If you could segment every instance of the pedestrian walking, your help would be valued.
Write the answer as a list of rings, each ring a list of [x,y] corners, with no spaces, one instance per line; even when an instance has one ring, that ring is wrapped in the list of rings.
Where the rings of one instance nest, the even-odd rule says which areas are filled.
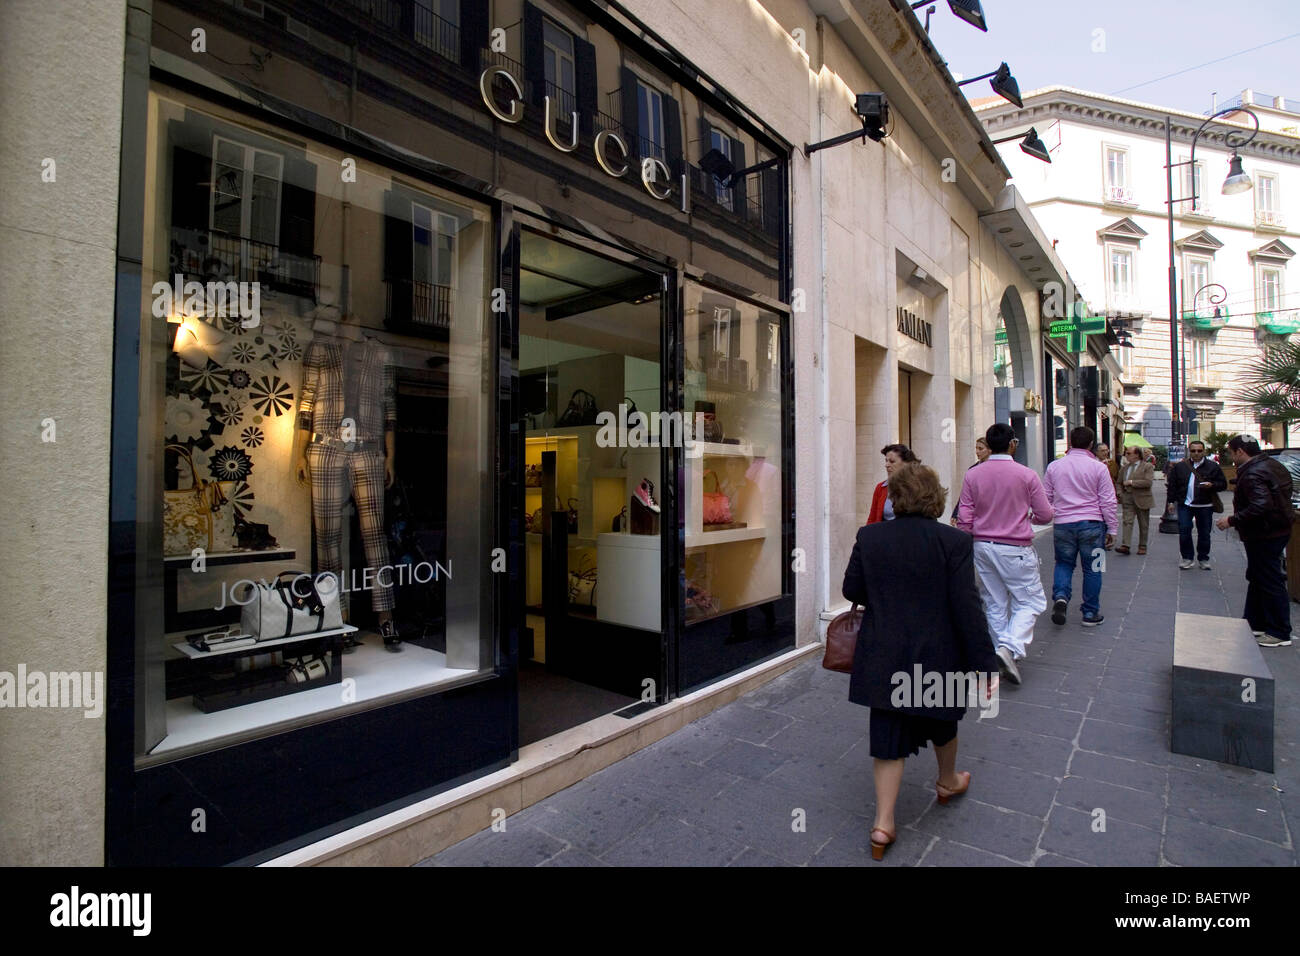
[[[1167,492],[1167,513],[1178,515],[1181,559],[1180,568],[1189,570],[1198,562],[1201,569],[1210,570],[1211,530],[1214,508],[1219,493],[1227,488],[1226,478],[1218,465],[1205,457],[1205,445],[1198,440],[1188,444],[1188,458],[1181,460],[1168,469],[1166,476]],[[1197,532],[1194,552],[1192,534],[1193,524]]]
[[[1122,531],[1119,545],[1115,549],[1117,554],[1130,555],[1129,543],[1135,517],[1138,525],[1138,555],[1145,555],[1147,551],[1150,511],[1155,502],[1151,490],[1154,478],[1154,468],[1150,463],[1142,460],[1140,449],[1129,448],[1124,451],[1125,464],[1120,468],[1117,485],[1122,513]]]
[[[881,451],[885,461],[886,479],[878,484],[874,492],[867,523],[872,524],[893,519],[894,515],[892,503],[888,496],[888,486],[890,477],[898,466],[904,463],[919,463],[920,459],[905,445],[896,443],[885,446]]]
[[[988,459],[990,452],[986,440],[982,435],[976,438],[974,445],[977,460],[969,467],[973,468],[981,464]],[[955,527],[960,502],[958,497],[958,501],[954,503],[954,507],[951,516],[951,522]]]
[[[1233,503],[1234,513],[1217,521],[1219,529],[1236,528],[1246,551],[1248,588],[1243,616],[1247,619],[1259,645],[1263,647],[1281,647],[1291,645],[1290,603],[1281,556],[1289,541],[1295,516],[1292,501],[1292,480],[1285,466],[1271,456],[1262,454],[1258,441],[1239,434],[1228,441],[1228,449],[1237,472]]]
[[[861,527],[844,576],[843,597],[865,607],[854,656],[849,698],[852,702],[870,707],[869,748],[873,763],[876,809],[870,836],[873,859],[879,860],[896,838],[895,810],[906,757],[917,754],[928,742],[934,745],[938,771],[935,789],[940,804],[968,791],[971,773],[956,771],[958,722],[965,713],[966,696],[921,704],[914,698],[898,700],[899,675],[937,674],[946,688],[959,684],[947,675],[995,674],[998,665],[975,585],[971,537],[934,520],[943,514],[946,495],[934,470],[918,463],[904,463],[896,467],[888,486],[896,520]],[[996,689],[996,677],[992,675],[984,685],[987,700]]]
[[[1098,443],[1095,450],[1095,456],[1105,465],[1111,478],[1112,484],[1117,483],[1120,464],[1111,458],[1109,446],[1103,443]]]
[[[1033,544],[1033,529],[1029,518],[1042,525],[1053,520],[1053,511],[1040,479],[1033,470],[1014,461],[1013,454],[1017,443],[1012,426],[999,422],[988,428],[985,437],[991,454],[982,466],[967,471],[960,496],[956,528],[972,534],[975,567],[989,632],[993,640],[1002,675],[1016,685],[1022,682],[1016,662],[1023,659],[1032,636],[1036,618],[1047,606],[1041,580],[1041,565]]]
[[[1070,431],[1070,449],[1064,457],[1049,463],[1042,481],[1054,512],[1054,530],[1053,623],[1065,625],[1075,563],[1082,564],[1083,583],[1081,608],[1084,626],[1098,626],[1105,620],[1099,609],[1105,549],[1112,546],[1117,529],[1117,503],[1108,470],[1089,450],[1093,446],[1094,434],[1090,428],[1079,426]]]

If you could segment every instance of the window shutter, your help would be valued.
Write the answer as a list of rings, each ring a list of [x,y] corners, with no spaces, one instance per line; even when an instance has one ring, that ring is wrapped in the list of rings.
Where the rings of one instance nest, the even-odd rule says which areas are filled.
[[[171,222],[173,228],[207,231],[209,227],[210,188],[208,184],[212,175],[212,162],[210,157],[179,147],[173,148]]]
[[[543,17],[539,8],[525,1],[523,15],[523,52],[525,80],[528,87],[526,94],[527,102],[541,107],[545,94],[545,78],[543,24]]]
[[[699,157],[702,158],[711,148],[711,138],[712,126],[702,114],[698,119],[698,132],[700,144],[699,149]],[[702,192],[709,198],[716,198],[715,183],[713,177],[703,173],[701,177]]]
[[[746,201],[746,190],[745,179],[734,180],[732,187],[734,212],[743,219],[748,219],[748,211]],[[744,168],[748,165],[743,143],[738,139],[729,137],[732,154],[732,162],[735,169],[739,170]]]
[[[675,180],[679,178],[683,170],[682,162],[683,158],[680,109],[676,99],[664,93],[663,100],[664,146],[670,172]]]
[[[479,52],[488,47],[489,37],[489,3],[473,1],[460,2],[460,58],[462,67],[476,73],[480,69]]]
[[[768,235],[780,241],[783,221],[783,200],[781,187],[783,168],[779,165],[761,172],[763,228]]]
[[[596,62],[594,45],[575,36],[574,41],[575,63],[576,103],[580,118],[580,132],[589,138],[593,133],[593,121],[598,108],[597,79]]]
[[[639,115],[637,95],[637,77],[628,67],[621,67],[621,88],[622,122],[627,134],[629,153],[639,160],[641,153],[639,130]]]
[[[387,322],[395,324],[404,324],[410,322],[412,297],[411,281],[412,275],[412,242],[411,207],[409,198],[394,190],[388,190],[384,197],[384,278],[388,286],[388,309]]]
[[[281,251],[310,258],[314,255],[314,237],[316,166],[308,161],[285,156],[284,163],[284,176],[281,186],[280,245]]]

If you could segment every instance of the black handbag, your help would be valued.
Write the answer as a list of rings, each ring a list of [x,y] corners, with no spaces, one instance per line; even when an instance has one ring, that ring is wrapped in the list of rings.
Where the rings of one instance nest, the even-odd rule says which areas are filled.
[[[565,410],[557,420],[556,427],[574,427],[595,425],[597,418],[597,409],[595,396],[586,390],[579,388],[574,391]]]

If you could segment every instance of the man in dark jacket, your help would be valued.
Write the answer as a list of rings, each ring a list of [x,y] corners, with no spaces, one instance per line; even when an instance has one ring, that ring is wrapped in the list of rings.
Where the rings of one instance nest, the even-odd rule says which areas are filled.
[[[1214,500],[1218,493],[1227,489],[1227,481],[1220,467],[1206,457],[1204,443],[1197,441],[1188,444],[1188,458],[1180,461],[1168,469],[1166,477],[1167,491],[1167,511],[1171,514],[1177,513],[1179,521],[1181,562],[1179,568],[1190,569],[1198,560],[1201,569],[1210,570],[1210,541]],[[1193,522],[1198,530],[1194,560],[1192,534]]]
[[[1259,644],[1264,647],[1281,647],[1291,645],[1290,604],[1281,557],[1290,537],[1294,515],[1292,503],[1292,481],[1286,468],[1274,458],[1263,454],[1255,439],[1239,435],[1229,440],[1228,449],[1237,468],[1236,487],[1233,500],[1234,514],[1220,519],[1217,524],[1221,531],[1233,526],[1237,529],[1246,551],[1248,588],[1244,613]]]

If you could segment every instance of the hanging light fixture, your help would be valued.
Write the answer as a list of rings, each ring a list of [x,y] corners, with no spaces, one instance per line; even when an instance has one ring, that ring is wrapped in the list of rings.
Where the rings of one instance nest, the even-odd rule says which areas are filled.
[[[999,66],[997,70],[957,82],[959,87],[984,79],[990,79],[990,85],[994,92],[1006,99],[1018,108],[1023,108],[1023,102],[1021,98],[1017,81],[1011,74],[1008,64],[1004,61]]]
[[[1032,127],[1022,136],[1018,134],[992,141],[995,145],[1021,138],[1020,149],[1028,155],[1047,163],[1051,164],[1051,157],[1047,146],[1039,137],[1036,128]]]
[[[1227,195],[1237,194],[1248,191],[1254,187],[1251,177],[1243,171],[1242,161],[1238,153],[1234,151],[1230,160],[1229,173],[1222,186],[1222,194]]]
[[[982,31],[987,32],[988,28],[980,0],[948,0],[948,4],[953,15]],[[913,11],[927,5],[931,0],[920,0],[920,2],[909,4]],[[928,10],[927,12],[927,34],[928,30]]]

